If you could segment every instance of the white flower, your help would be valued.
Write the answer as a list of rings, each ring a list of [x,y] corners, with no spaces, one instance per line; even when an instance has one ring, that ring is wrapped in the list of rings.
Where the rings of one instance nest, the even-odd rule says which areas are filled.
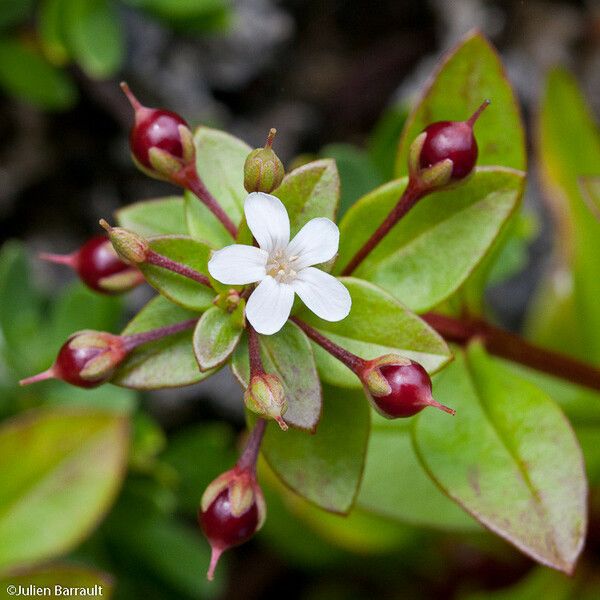
[[[260,282],[248,299],[245,315],[257,332],[267,335],[274,334],[282,328],[290,315],[294,299],[294,292],[298,294],[307,307],[321,318],[330,321],[340,321],[348,315],[351,305],[351,299],[348,290],[333,276],[312,266],[334,258],[339,246],[339,230],[333,222],[326,218],[315,218],[306,223],[290,242],[290,219],[283,204],[277,197],[261,192],[255,192],[248,195],[244,207],[247,223],[260,247],[235,244],[226,247],[214,253],[208,264],[210,275],[223,284],[239,285]]]

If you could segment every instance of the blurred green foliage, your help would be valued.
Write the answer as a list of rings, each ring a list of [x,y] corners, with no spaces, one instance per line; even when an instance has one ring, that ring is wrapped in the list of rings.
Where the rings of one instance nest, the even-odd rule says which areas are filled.
[[[126,56],[126,38],[121,13],[129,8],[137,9],[158,20],[166,27],[192,35],[221,30],[228,26],[231,12],[230,0],[1,0],[0,5],[0,87],[10,94],[46,110],[66,110],[77,101],[78,93],[75,83],[69,72],[69,67],[76,67],[91,79],[104,79],[116,76],[122,67]]]

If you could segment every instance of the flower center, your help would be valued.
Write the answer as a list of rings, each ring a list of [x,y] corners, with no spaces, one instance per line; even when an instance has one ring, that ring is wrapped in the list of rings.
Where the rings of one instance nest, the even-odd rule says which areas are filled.
[[[298,256],[288,256],[284,250],[275,250],[269,257],[266,268],[266,272],[280,283],[290,283],[297,277],[297,266]]]

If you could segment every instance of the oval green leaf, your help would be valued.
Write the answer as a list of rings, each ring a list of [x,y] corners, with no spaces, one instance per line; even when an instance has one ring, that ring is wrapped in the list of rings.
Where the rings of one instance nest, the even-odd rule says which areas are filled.
[[[64,110],[73,105],[77,99],[77,91],[75,86],[66,74],[49,63],[40,55],[30,48],[15,40],[3,38],[0,42],[0,86],[16,97],[48,110]]]
[[[482,167],[465,183],[452,189],[435,193],[423,199],[395,226],[356,270],[354,275],[372,282],[385,289],[413,310],[423,312],[442,302],[461,286],[485,256],[519,202],[523,190],[524,178],[522,173],[511,169]],[[340,272],[378,227],[398,200],[406,186],[405,178],[389,183],[375,190],[357,202],[346,214],[340,225],[340,249],[335,271]]]
[[[115,215],[118,225],[131,230],[145,237],[150,237],[164,235],[187,235],[188,233],[184,210],[184,202],[182,197],[170,197],[147,200],[131,204],[116,211]]]
[[[143,262],[139,267],[146,279],[160,294],[184,308],[199,311],[203,311],[212,306],[212,302],[215,297],[215,291],[202,284],[164,268]],[[209,271],[207,266],[211,251],[209,247],[204,244],[186,236],[159,236],[149,240],[151,249],[160,254],[206,275]]]
[[[340,182],[335,161],[330,159],[324,159],[311,162],[292,171],[285,176],[280,186],[273,192],[286,206],[290,219],[290,226],[291,236],[295,235],[303,225],[310,220],[317,217],[325,217],[334,221],[338,209],[340,190]]]
[[[450,360],[450,351],[444,340],[421,319],[408,310],[399,302],[389,294],[371,283],[353,278],[340,278],[351,294],[352,302],[352,309],[346,318],[338,322],[329,322],[318,318],[310,310],[305,310],[298,316],[339,345],[362,358],[371,359],[390,353],[397,353],[419,362],[430,372],[435,372]],[[361,387],[360,381],[352,371],[313,342],[313,351],[321,379],[328,383],[342,387]]]
[[[466,120],[484,100],[489,99],[491,103],[478,120],[475,130],[479,151],[477,165],[494,165],[523,170],[526,165],[526,157],[524,131],[517,102],[497,52],[480,33],[471,33],[447,56],[407,121],[400,141],[396,164],[396,177],[406,175],[408,170],[407,158],[410,145],[426,126],[436,121],[457,120]]]
[[[287,322],[283,329],[276,334],[268,336],[260,336],[261,356],[265,371],[279,376],[282,381],[288,406],[284,419],[292,427],[313,432],[320,420],[322,402],[321,387],[310,342],[301,330],[291,322]],[[248,385],[249,375],[248,346],[246,334],[233,355],[232,370],[244,388]]]
[[[385,425],[379,425],[374,422],[370,437],[364,475],[356,505],[372,513],[401,522],[417,526],[455,531],[476,531],[482,529],[477,522],[441,492],[423,470],[413,450],[410,433],[410,421],[398,419],[394,421],[387,421]]]
[[[93,78],[103,79],[114,75],[121,65],[124,54],[124,41],[119,18],[114,4],[109,0],[68,0],[67,6],[63,9],[65,31],[71,55],[88,75]]]
[[[143,390],[185,386],[201,381],[211,375],[214,371],[200,372],[193,351],[193,328],[140,346],[128,355],[113,378],[112,383],[126,387]],[[161,296],[157,296],[144,307],[125,328],[122,334],[128,335],[142,332],[198,317],[198,313],[186,310],[170,302]]]
[[[237,310],[235,314],[230,314],[215,306],[206,311],[199,320],[193,335],[193,346],[196,359],[201,370],[206,371],[224,364],[234,351],[239,341],[243,331],[243,319]]]
[[[243,184],[243,169],[246,158],[252,149],[243,141],[222,131],[205,127],[199,127],[194,135],[197,169],[199,175],[208,189],[237,226],[241,222],[243,214],[243,204],[247,194]],[[185,212],[188,229],[191,236],[215,248],[219,248],[232,243],[232,238],[225,228],[197,197],[190,192],[185,191]]]
[[[485,354],[482,346],[472,345],[465,357],[458,351],[455,362],[441,373],[434,386],[434,396],[442,403],[450,403],[457,411],[454,419],[430,409],[419,415],[413,434],[416,451],[425,468],[444,491],[485,526],[540,563],[570,573],[583,546],[587,521],[587,486],[582,454],[570,425],[556,404],[541,390],[509,373]]]
[[[579,345],[586,360],[597,363],[600,359],[600,313],[597,300],[600,296],[600,260],[600,222],[589,208],[589,196],[581,186],[581,177],[600,175],[600,134],[594,117],[573,77],[563,70],[554,70],[549,74],[538,117],[538,149],[540,156],[542,183],[557,220],[557,235],[556,254],[566,268],[572,270],[574,320],[586,324],[581,328]],[[542,298],[546,310],[538,310],[537,319],[543,319],[545,311],[556,309]],[[558,343],[566,347],[562,340]]]
[[[370,428],[370,411],[368,403],[361,392],[324,387],[323,413],[317,431],[312,435],[296,430],[281,431],[276,424],[270,424],[266,432],[261,449],[264,457],[271,468],[288,487],[299,495],[330,512],[346,514],[351,510],[361,482]]]
[[[123,480],[128,447],[128,430],[126,418],[111,413],[50,409],[33,411],[4,423],[0,429],[0,569],[25,566],[63,554],[75,546],[91,532],[110,507]]]

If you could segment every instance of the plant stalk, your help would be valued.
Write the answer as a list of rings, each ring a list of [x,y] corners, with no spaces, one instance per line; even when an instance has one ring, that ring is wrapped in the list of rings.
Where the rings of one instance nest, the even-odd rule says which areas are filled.
[[[145,262],[171,271],[193,280],[212,289],[212,286],[209,278],[205,275],[185,265],[175,261],[150,249],[148,249]]]
[[[254,474],[256,471],[256,465],[261,444],[263,439],[267,424],[266,420],[262,418],[258,418],[249,436],[244,449],[236,465],[241,469],[250,471]]]
[[[358,375],[365,366],[366,361],[336,344],[331,340],[301,320],[296,317],[290,317],[290,320],[300,327],[305,334],[329,353],[349,368]]]
[[[341,274],[345,276],[351,275],[404,215],[405,216],[413,206],[431,190],[426,188],[419,184],[417,180],[411,177],[408,182],[408,184],[398,202],[368,240],[354,256],[343,270]]]
[[[195,318],[147,331],[135,334],[122,336],[123,340],[123,349],[128,352],[143,344],[147,343],[193,328],[199,320]]]
[[[195,164],[189,166],[182,169],[181,173],[176,176],[176,182],[196,195],[207,207],[223,225],[234,239],[237,237],[237,227],[230,218],[221,206],[218,201],[210,192],[198,175]]]
[[[424,320],[448,341],[462,345],[466,345],[473,339],[480,339],[491,354],[519,363],[531,368],[568,381],[596,390],[600,391],[600,369],[565,355],[534,345],[515,334],[493,325],[481,319],[463,320],[435,313],[427,313],[421,316]]]

